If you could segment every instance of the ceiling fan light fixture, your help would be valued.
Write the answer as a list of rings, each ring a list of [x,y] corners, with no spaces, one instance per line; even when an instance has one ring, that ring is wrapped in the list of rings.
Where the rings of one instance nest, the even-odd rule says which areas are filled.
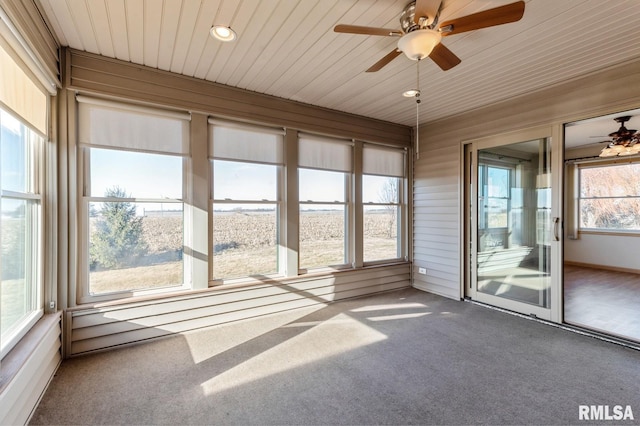
[[[404,92],[403,91],[403,96],[409,98],[415,97],[416,96],[420,94],[420,90],[418,89],[410,89]]]
[[[604,148],[599,155],[599,157],[613,157],[618,155],[619,154],[612,149],[612,148],[607,146],[607,147]]]
[[[422,29],[420,30],[416,30],[402,36],[398,42],[397,46],[410,60],[421,60],[429,56],[433,49],[440,43],[442,36],[440,32],[430,29]]]
[[[210,32],[211,36],[221,41],[225,42],[229,42],[235,40],[237,36],[236,32],[228,26],[219,25],[215,25],[211,27]]]

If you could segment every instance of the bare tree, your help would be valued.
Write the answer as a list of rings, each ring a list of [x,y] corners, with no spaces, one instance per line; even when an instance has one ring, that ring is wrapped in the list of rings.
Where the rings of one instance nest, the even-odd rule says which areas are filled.
[[[640,164],[627,164],[605,167],[584,168],[581,172],[580,197],[582,198],[581,205],[581,226],[589,228],[629,229],[640,229]]]
[[[389,216],[388,223],[387,234],[388,238],[394,238],[394,230],[396,222],[397,208],[396,204],[398,201],[399,178],[390,177],[389,176],[380,190],[378,195],[381,203],[386,203],[385,208]]]

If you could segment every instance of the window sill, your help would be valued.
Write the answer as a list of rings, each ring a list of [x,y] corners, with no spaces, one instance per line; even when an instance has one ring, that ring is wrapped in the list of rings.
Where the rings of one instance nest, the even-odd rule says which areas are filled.
[[[190,285],[183,284],[181,285],[176,285],[140,290],[121,291],[107,292],[98,294],[84,295],[79,298],[79,303],[82,305],[105,303],[110,301],[129,300],[137,298],[140,299],[157,296],[161,297],[164,296],[177,294],[191,290]]]
[[[54,314],[48,314],[39,319],[35,324],[7,355],[1,360],[0,379],[0,395],[4,392],[6,388],[36,349],[48,331],[57,323],[61,320],[61,311]]]
[[[126,298],[95,303],[89,303],[80,305],[67,309],[68,312],[83,311],[89,309],[109,307],[114,307],[139,303],[151,303],[172,298],[182,298],[197,297],[205,293],[209,293],[213,291],[220,291],[235,290],[243,288],[250,288],[257,287],[261,285],[285,285],[294,282],[300,282],[320,279],[339,274],[347,274],[387,267],[391,267],[410,264],[410,261],[398,260],[398,261],[381,264],[369,265],[359,268],[317,270],[310,273],[302,274],[292,277],[276,276],[278,277],[250,278],[238,279],[231,282],[210,281],[208,288],[181,291],[169,292],[153,295]]]
[[[286,284],[292,282],[299,282],[324,278],[331,275],[342,274],[356,273],[360,271],[378,268],[391,267],[399,265],[409,264],[409,261],[401,260],[372,264],[357,268],[348,267],[340,268],[323,268],[311,269],[307,271],[301,271],[299,275],[290,277],[279,276],[260,278],[254,278],[250,277],[236,280],[226,281],[210,281],[210,288],[225,289],[229,289],[241,287],[250,287],[262,284]]]
[[[579,230],[578,233],[580,235],[584,234],[585,235],[599,235],[612,236],[635,237],[640,237],[640,230],[607,230],[587,229]]]

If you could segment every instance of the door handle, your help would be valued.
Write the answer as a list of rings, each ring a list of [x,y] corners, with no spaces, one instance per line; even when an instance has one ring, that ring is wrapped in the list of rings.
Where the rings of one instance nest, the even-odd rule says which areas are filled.
[[[559,228],[560,218],[558,217],[554,217],[553,220],[554,225],[553,227],[554,239],[555,241],[559,241],[559,232],[558,234]]]

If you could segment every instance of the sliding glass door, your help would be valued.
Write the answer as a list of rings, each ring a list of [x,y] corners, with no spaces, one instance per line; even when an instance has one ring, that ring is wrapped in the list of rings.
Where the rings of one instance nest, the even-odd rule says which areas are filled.
[[[471,143],[467,149],[468,191],[468,217],[467,232],[469,239],[469,263],[467,296],[478,301],[546,319],[553,319],[559,315],[551,312],[557,299],[560,277],[558,272],[561,237],[561,224],[554,190],[560,180],[554,176],[553,150],[551,135],[542,132],[539,137],[522,139],[491,138]]]

